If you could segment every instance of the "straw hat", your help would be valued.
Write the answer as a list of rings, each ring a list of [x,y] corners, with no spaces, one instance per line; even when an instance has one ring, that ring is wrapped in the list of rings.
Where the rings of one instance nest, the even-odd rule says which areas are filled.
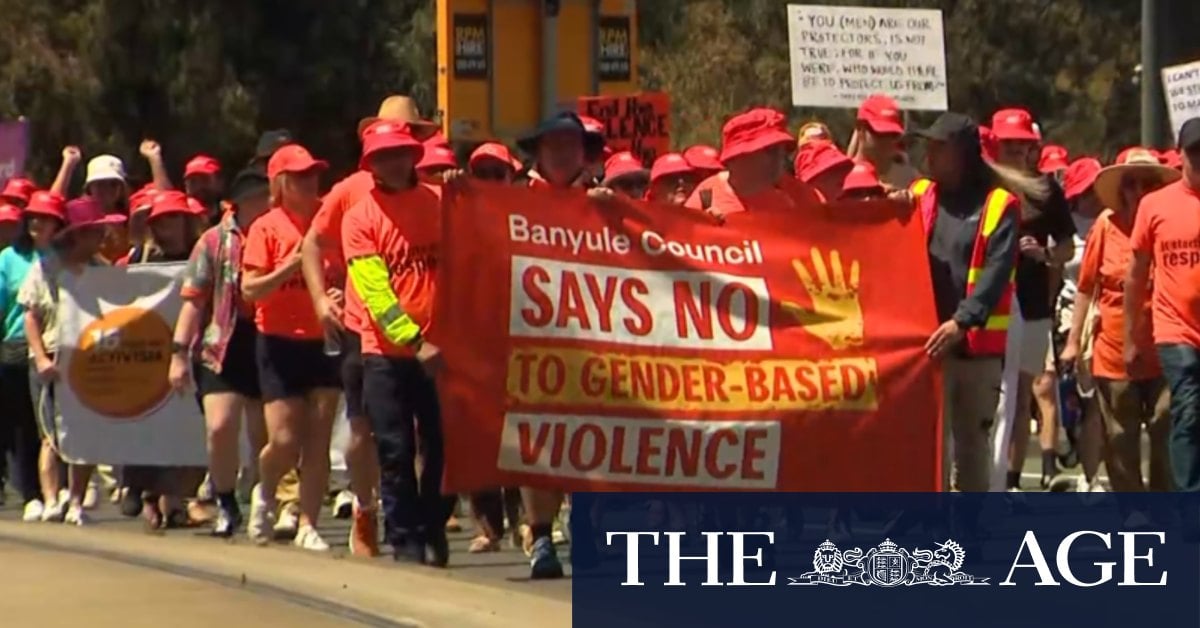
[[[1139,147],[1127,148],[1119,154],[1113,165],[1103,168],[1096,177],[1093,187],[1095,194],[1104,206],[1111,209],[1121,209],[1123,204],[1120,192],[1120,183],[1125,174],[1136,174],[1147,177],[1156,177],[1162,186],[1182,178],[1181,172],[1162,164],[1150,150]]]
[[[408,96],[400,95],[392,95],[384,99],[379,108],[376,116],[363,118],[359,123],[357,129],[360,136],[372,123],[381,120],[404,122],[409,125],[411,134],[418,140],[423,140],[432,135],[439,129],[439,125],[422,117],[414,99]]]

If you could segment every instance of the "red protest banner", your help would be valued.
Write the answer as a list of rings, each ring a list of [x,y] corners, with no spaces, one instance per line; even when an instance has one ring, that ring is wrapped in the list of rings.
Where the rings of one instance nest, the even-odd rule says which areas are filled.
[[[438,338],[448,367],[440,381],[447,449],[446,485],[453,493],[501,485],[549,486],[574,490],[640,490],[927,491],[940,486],[940,404],[934,367],[922,349],[936,322],[921,225],[886,202],[807,207],[790,215],[747,211],[720,227],[693,210],[620,201],[598,206],[579,193],[480,186],[457,197],[446,215],[438,299]]]
[[[650,166],[657,157],[670,151],[670,96],[659,91],[622,96],[579,97],[578,114],[595,118],[605,124],[607,144],[615,151],[630,151],[641,158],[646,166]]]

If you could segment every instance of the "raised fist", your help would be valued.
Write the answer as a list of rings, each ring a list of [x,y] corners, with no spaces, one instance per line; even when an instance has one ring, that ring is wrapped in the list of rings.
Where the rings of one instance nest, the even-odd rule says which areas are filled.
[[[139,150],[140,154],[147,159],[151,159],[161,157],[161,147],[155,140],[146,139],[141,144]]]
[[[77,164],[82,160],[82,151],[77,147],[72,145],[64,148],[62,152],[63,161],[72,165]]]

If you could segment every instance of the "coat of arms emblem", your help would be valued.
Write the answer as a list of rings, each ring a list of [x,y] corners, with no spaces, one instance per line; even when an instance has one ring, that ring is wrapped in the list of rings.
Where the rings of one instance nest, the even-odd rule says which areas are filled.
[[[951,540],[939,543],[932,549],[915,549],[911,551],[900,547],[889,538],[864,553],[859,547],[842,551],[828,539],[814,551],[813,570],[798,577],[789,577],[789,585],[817,585],[846,586],[855,585],[888,587],[924,585],[941,586],[964,585],[988,585],[987,578],[978,578],[960,571],[965,559],[965,550],[957,543]]]

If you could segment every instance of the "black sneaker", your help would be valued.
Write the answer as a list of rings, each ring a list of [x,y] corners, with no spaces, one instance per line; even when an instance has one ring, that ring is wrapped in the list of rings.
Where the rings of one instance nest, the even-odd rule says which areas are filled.
[[[401,535],[398,539],[392,543],[393,549],[393,558],[397,562],[416,564],[425,564],[426,560],[425,551],[425,543],[420,540],[416,535]]]
[[[212,532],[212,536],[223,538],[231,538],[241,526],[243,521],[240,509],[223,507],[218,510],[217,517]]]
[[[135,518],[142,514],[143,506],[141,491],[126,487],[120,501],[120,511],[123,516],[131,518]]]
[[[433,567],[443,568],[447,566],[449,558],[449,545],[447,537],[444,533],[434,533],[426,542],[426,564]]]

